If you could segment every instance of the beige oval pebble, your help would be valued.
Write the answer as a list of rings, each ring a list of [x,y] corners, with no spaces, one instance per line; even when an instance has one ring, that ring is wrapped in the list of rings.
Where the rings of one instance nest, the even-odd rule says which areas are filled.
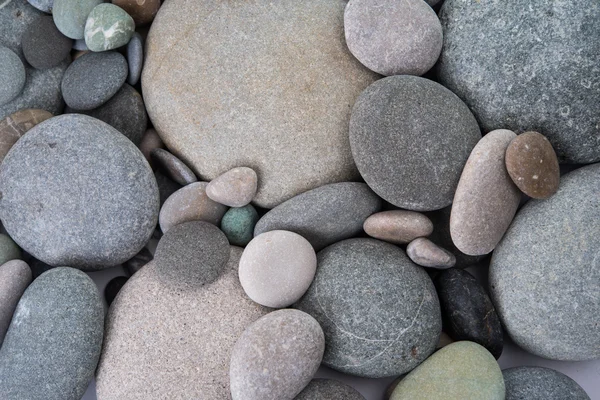
[[[150,163],[152,166],[153,162],[151,158],[151,154],[153,150],[158,149],[164,148],[164,144],[155,129],[148,129],[144,134],[139,145],[140,150],[144,156]]]
[[[426,238],[418,238],[410,242],[408,246],[407,245],[406,253],[413,262],[421,266],[433,268],[444,269],[453,267],[456,263],[456,257],[450,252],[440,247]]]
[[[52,117],[54,115],[47,111],[39,109],[25,109],[16,112],[8,116],[4,119],[0,121],[0,163],[2,161],[11,148],[17,141],[22,136],[29,130],[38,124]]]
[[[370,236],[382,240],[398,244],[406,244],[417,238],[430,235],[433,231],[433,225],[429,218],[419,212],[400,210],[393,210],[391,211],[385,211],[374,214],[367,218],[363,226],[364,231]]]
[[[232,207],[242,207],[250,203],[256,194],[258,181],[257,174],[253,169],[245,167],[238,167],[228,171],[211,181],[207,187],[207,195],[213,200],[219,203]]]

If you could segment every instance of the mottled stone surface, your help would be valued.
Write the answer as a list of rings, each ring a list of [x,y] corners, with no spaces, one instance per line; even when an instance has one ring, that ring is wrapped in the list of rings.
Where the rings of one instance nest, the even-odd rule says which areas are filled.
[[[551,399],[590,400],[590,398],[582,388],[571,378],[557,371],[548,368],[523,366],[506,369],[502,371],[506,388],[506,400],[547,400]]]
[[[25,290],[32,281],[32,273],[27,263],[21,260],[11,260],[0,265],[0,348],[11,322],[16,306]]]
[[[57,29],[52,16],[44,16],[39,18],[32,24],[28,28],[24,33],[22,39],[22,48],[24,56],[29,64],[36,69],[46,69],[58,66],[63,61],[68,57],[73,44],[73,40],[65,36]]]
[[[54,21],[58,29],[66,36],[73,39],[84,39],[84,29],[89,14],[95,7],[103,2],[103,0],[54,0],[53,8],[52,12]]]
[[[161,148],[157,148],[151,151],[151,159],[173,180],[183,186],[199,181],[194,173],[184,162],[168,151]]]
[[[330,379],[313,379],[300,394],[295,397],[294,400],[365,400],[361,394],[350,386],[338,381]]]
[[[494,252],[490,266],[489,279],[491,295],[504,327],[512,339],[525,350],[541,357],[558,360],[584,360],[600,358],[600,331],[597,324],[600,307],[597,296],[600,291],[600,210],[597,203],[600,190],[600,164],[593,164],[576,170],[562,177],[558,192],[547,200],[531,200],[521,209],[501,242]]]
[[[21,46],[23,33],[28,30],[43,13],[30,5],[26,0],[12,0],[8,2],[3,2],[4,5],[0,11],[0,44],[9,48],[24,60]]]
[[[230,208],[224,215],[221,221],[221,230],[225,233],[231,245],[241,246],[245,246],[252,240],[255,226],[259,218],[259,216],[255,208],[250,204],[247,205],[239,208]]]
[[[257,191],[258,179],[255,171],[247,167],[237,167],[224,173],[210,182],[206,189],[207,194],[212,200],[230,207],[242,207],[250,203],[254,197]]]
[[[411,211],[401,210],[391,210],[389,211],[383,211],[372,215],[366,219],[363,225],[363,230],[370,236],[382,240],[397,244],[405,244],[410,242],[417,238],[428,236],[432,233],[434,227],[431,221],[423,214]]]
[[[391,76],[375,82],[362,93],[353,107],[350,123],[350,142],[354,159],[362,176],[366,182],[380,197],[398,207],[418,211],[434,210],[450,205],[463,167],[471,151],[481,137],[477,122],[465,104],[454,94],[436,82],[413,76]]]
[[[87,18],[85,26],[84,36],[87,47],[92,51],[98,52],[116,49],[127,44],[131,38],[135,30],[135,24],[131,16],[123,9],[111,3],[103,3],[96,6],[90,13]]]
[[[122,8],[134,19],[136,26],[144,25],[152,22],[161,5],[161,0],[112,0],[112,3]]]
[[[123,286],[125,285],[129,278],[124,276],[118,276],[109,281],[106,286],[104,292],[104,296],[108,306],[110,306]]]
[[[25,67],[18,55],[8,48],[0,45],[0,65],[3,65],[0,69],[0,106],[7,104],[21,93],[25,85],[26,77],[26,72]]]
[[[144,42],[142,37],[138,32],[134,32],[128,44],[127,45],[126,52],[129,70],[129,74],[127,80],[130,85],[136,85],[140,79],[143,66],[144,58],[144,49],[143,51]]]
[[[426,238],[417,238],[409,243],[406,249],[406,252],[409,258],[418,265],[426,267],[441,269],[445,269],[453,267],[456,263],[456,259],[454,255],[445,249],[440,247],[428,239]]]
[[[17,244],[11,239],[11,237],[5,234],[0,234],[0,266],[8,261],[22,258],[21,250]]]

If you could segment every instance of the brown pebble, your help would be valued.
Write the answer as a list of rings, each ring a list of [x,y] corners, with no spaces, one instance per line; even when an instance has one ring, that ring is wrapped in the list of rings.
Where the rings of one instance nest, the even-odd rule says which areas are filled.
[[[144,134],[140,143],[139,146],[140,151],[142,152],[144,156],[152,165],[151,154],[153,150],[160,148],[164,148],[164,143],[155,129],[148,129]]]
[[[370,236],[382,240],[397,244],[405,244],[410,242],[419,237],[429,236],[433,230],[433,225],[429,218],[419,212],[400,210],[392,210],[377,213],[372,215],[366,219],[363,225],[364,231]]]
[[[409,243],[406,250],[407,254],[412,261],[418,265],[425,267],[441,269],[445,269],[453,267],[456,263],[456,258],[452,253],[440,247],[426,238],[417,238]]]
[[[182,161],[171,153],[163,149],[158,148],[151,151],[151,159],[174,181],[184,186],[199,180],[191,169]]]
[[[25,109],[16,112],[8,116],[4,119],[0,121],[0,162],[2,161],[8,152],[21,136],[36,125],[52,117],[53,115],[47,111],[39,109]]]
[[[74,61],[80,57],[90,52],[87,50],[82,51],[78,50],[76,50],[72,52],[72,60]]]
[[[112,0],[112,3],[124,9],[133,19],[136,25],[139,26],[152,22],[158,11],[161,5],[160,0]]]
[[[252,169],[247,167],[238,167],[230,170],[221,175],[210,182],[206,190],[207,194],[212,200],[231,207],[243,207],[250,203],[256,194],[258,181],[256,172]]]

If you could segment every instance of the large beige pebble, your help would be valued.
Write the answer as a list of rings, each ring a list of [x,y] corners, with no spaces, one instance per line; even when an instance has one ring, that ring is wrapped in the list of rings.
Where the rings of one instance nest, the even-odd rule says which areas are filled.
[[[406,244],[419,237],[424,237],[430,235],[433,230],[433,225],[429,218],[419,212],[400,210],[394,210],[381,212],[371,215],[364,223],[363,228],[368,235],[375,238],[397,244]]]
[[[247,167],[238,167],[228,171],[211,181],[208,185],[206,189],[208,197],[217,202],[232,207],[243,207],[250,203],[256,194],[258,181],[256,172],[252,169]]]

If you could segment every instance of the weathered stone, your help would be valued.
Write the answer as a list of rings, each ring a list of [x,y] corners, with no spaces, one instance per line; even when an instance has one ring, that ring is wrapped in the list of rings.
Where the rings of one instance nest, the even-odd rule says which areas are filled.
[[[22,40],[22,47],[24,56],[29,64],[36,69],[46,69],[58,66],[62,62],[68,57],[73,44],[73,40],[65,36],[57,29],[52,16],[44,16],[39,18],[24,32]]]
[[[370,236],[382,240],[397,244],[405,244],[410,242],[417,238],[428,236],[433,232],[434,227],[431,221],[424,215],[413,211],[397,210],[391,210],[389,211],[383,211],[372,215],[366,219],[363,225],[364,231]]]

